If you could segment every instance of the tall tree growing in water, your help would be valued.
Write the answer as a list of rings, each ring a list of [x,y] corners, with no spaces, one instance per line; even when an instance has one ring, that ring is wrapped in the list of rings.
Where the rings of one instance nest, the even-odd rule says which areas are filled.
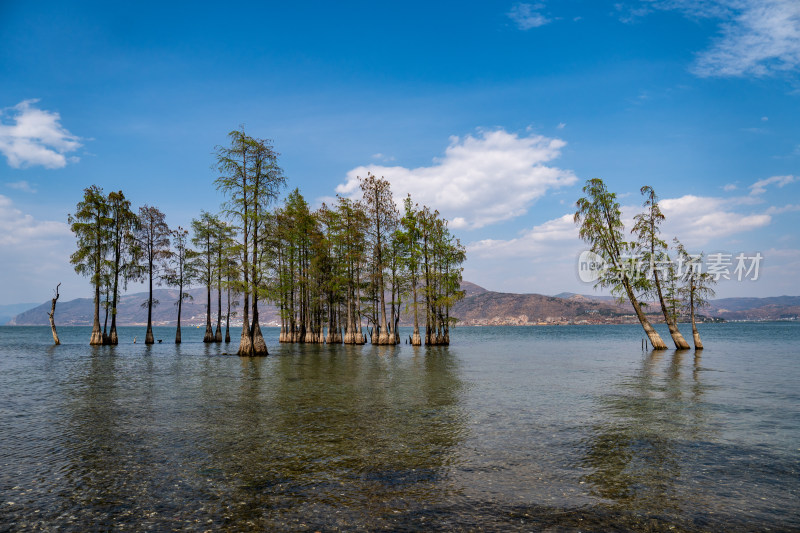
[[[623,240],[624,227],[621,217],[621,211],[615,193],[609,192],[601,178],[588,179],[583,189],[585,197],[579,199],[576,204],[577,209],[573,219],[579,226],[579,235],[590,247],[591,251],[600,256],[605,262],[607,267],[596,282],[596,286],[611,288],[613,294],[619,296],[626,295],[630,301],[638,318],[654,349],[658,350],[666,349],[666,345],[650,323],[642,309],[634,290],[643,288],[634,284],[641,283],[641,276],[631,277],[625,263],[625,255],[631,252],[631,244]]]
[[[379,309],[374,311],[378,331],[374,332],[372,340],[373,344],[396,344],[395,336],[390,334],[387,322],[384,273],[387,266],[385,261],[386,247],[397,220],[397,210],[393,202],[390,184],[387,180],[380,178],[368,173],[366,178],[359,178],[365,209],[370,223],[368,233],[372,253],[373,289],[379,301]]]
[[[693,334],[693,341],[696,350],[703,350],[703,345],[696,324],[696,310],[708,305],[708,299],[714,296],[715,292],[712,287],[716,282],[714,276],[707,272],[701,272],[702,254],[696,255],[689,254],[681,243],[675,238],[676,245],[679,255],[679,268],[686,266],[686,270],[679,275],[683,279],[683,284],[678,291],[684,299],[687,310],[690,315]]]
[[[216,229],[220,222],[217,217],[207,212],[202,211],[199,219],[193,219],[191,223],[193,232],[192,243],[197,249],[191,253],[192,267],[197,273],[197,278],[207,289],[206,313],[206,327],[203,342],[210,343],[215,341],[211,321],[211,292],[214,281],[215,251],[215,245]]]
[[[77,273],[89,277],[94,289],[94,302],[93,325],[90,340],[90,345],[100,345],[104,343],[100,326],[99,313],[101,301],[101,288],[106,255],[108,251],[112,220],[109,216],[109,206],[101,188],[93,184],[84,190],[83,200],[78,203],[75,215],[69,215],[68,220],[77,240],[77,250],[71,256],[70,261]]]
[[[195,278],[196,273],[193,266],[191,250],[187,247],[189,232],[180,226],[172,232],[172,241],[174,249],[169,270],[167,272],[167,281],[169,285],[178,287],[178,299],[175,304],[178,308],[177,313],[177,321],[175,343],[180,344],[182,340],[181,335],[181,323],[182,305],[183,301],[193,298],[190,294],[184,291],[184,288],[191,285]]]
[[[145,344],[154,344],[154,339],[152,329],[152,308],[160,303],[153,298],[153,283],[160,285],[164,275],[168,268],[168,261],[172,254],[170,247],[170,241],[171,231],[165,221],[165,215],[156,207],[145,205],[139,209],[139,226],[135,234],[135,238],[141,251],[143,263],[141,266],[143,271],[143,277],[147,277],[149,290],[147,301],[142,304],[148,311],[147,326]]]
[[[644,206],[645,211],[634,216],[635,224],[631,232],[636,238],[638,247],[641,252],[643,261],[648,265],[646,278],[642,280],[642,284],[647,287],[649,293],[657,297],[666,323],[673,341],[677,349],[688,349],[689,345],[680,332],[676,321],[669,311],[662,288],[661,266],[670,264],[670,259],[667,253],[667,244],[660,237],[660,225],[665,218],[660,208],[657,195],[652,187],[646,185],[641,188],[641,193],[645,198]]]
[[[217,146],[217,165],[220,175],[215,181],[216,186],[229,198],[224,205],[224,212],[234,221],[240,237],[239,245],[242,274],[241,281],[237,283],[244,298],[242,335],[238,352],[239,356],[267,355],[267,348],[260,330],[258,311],[259,283],[262,277],[260,241],[258,236],[266,231],[265,226],[269,219],[268,207],[278,196],[280,190],[285,184],[285,178],[277,160],[278,156],[269,140],[249,137],[243,128],[229,132],[230,146]],[[251,296],[252,300],[252,326],[249,322]]]
[[[336,224],[335,223],[333,239],[340,250],[339,257],[343,264],[345,281],[343,285],[346,314],[345,332],[343,340],[344,344],[364,344],[365,339],[361,329],[361,308],[362,272],[365,266],[367,258],[366,249],[366,233],[369,223],[362,203],[346,198],[338,197]]]
[[[419,213],[418,206],[413,203],[409,194],[404,201],[404,213],[400,222],[402,230],[401,235],[402,243],[405,247],[404,262],[409,274],[411,303],[413,311],[413,332],[410,340],[412,345],[419,346],[423,343],[420,333],[419,324],[418,284],[420,269],[422,260],[421,235],[419,224]]]
[[[119,295],[120,276],[122,276],[124,286],[127,287],[127,282],[136,274],[133,264],[137,253],[135,249],[133,235],[138,227],[138,218],[131,208],[130,201],[126,199],[122,191],[108,193],[107,201],[111,223],[111,250],[112,256],[109,262],[112,280],[111,321],[111,327],[108,342],[113,345],[118,345],[117,324],[117,306]]]
[[[235,252],[233,238],[233,228],[223,220],[215,220],[213,245],[215,257],[214,266],[214,271],[216,275],[217,295],[218,306],[217,309],[217,322],[214,334],[214,341],[220,344],[223,340],[222,327],[222,291],[228,280],[233,275],[229,271],[231,264],[231,254]],[[228,313],[230,313],[230,294],[228,294]],[[229,327],[229,318],[225,329],[227,331]],[[226,334],[229,342],[229,333]]]

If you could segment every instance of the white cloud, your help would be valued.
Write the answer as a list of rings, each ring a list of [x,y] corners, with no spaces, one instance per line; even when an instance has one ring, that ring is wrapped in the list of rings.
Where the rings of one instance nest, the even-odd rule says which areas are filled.
[[[519,29],[524,30],[528,30],[533,28],[543,26],[551,21],[538,11],[544,8],[543,4],[516,3],[506,15],[516,23]]]
[[[0,227],[4,228],[0,236],[0,246],[34,246],[44,243],[49,243],[55,240],[59,240],[71,234],[69,227],[66,223],[55,221],[37,221],[31,215],[25,214],[14,206],[12,200],[0,194]]]
[[[735,184],[727,184],[723,186],[723,190],[727,192],[733,191],[738,189],[737,185]]]
[[[662,233],[668,237],[677,236],[685,245],[700,246],[734,234],[753,230],[770,224],[771,216],[766,213],[743,213],[736,211],[734,207],[743,203],[736,199],[727,199],[711,197],[700,197],[692,195],[686,195],[679,198],[661,200],[660,206],[666,218]],[[624,213],[638,212],[640,207],[624,208]],[[631,228],[631,223],[625,225]]]
[[[567,214],[547,221],[521,233],[518,237],[506,240],[500,239],[487,239],[469,243],[466,248],[469,259],[465,269],[465,278],[483,285],[490,289],[514,292],[534,292],[546,294],[553,294],[564,291],[587,292],[590,288],[578,280],[576,265],[578,256],[585,246],[579,238],[572,214]]]
[[[0,151],[7,159],[9,165],[14,168],[21,168],[40,165],[49,168],[62,168],[69,162],[78,162],[78,157],[67,157],[67,155],[81,147],[80,138],[72,134],[60,124],[60,115],[56,112],[51,112],[32,107],[39,100],[26,100],[12,107],[0,110]]]
[[[38,191],[30,185],[27,181],[23,180],[22,181],[6,183],[6,186],[10,188],[24,192],[31,193],[35,193]]]
[[[476,136],[452,137],[443,157],[435,159],[433,165],[413,169],[400,166],[389,167],[374,165],[358,167],[348,172],[346,182],[336,187],[337,194],[354,197],[360,196],[358,177],[371,172],[390,181],[395,199],[400,204],[408,192],[414,201],[437,209],[451,221],[451,227],[478,228],[525,214],[530,205],[551,190],[573,184],[578,180],[571,171],[545,165],[559,156],[565,144],[564,140],[537,135],[521,136],[501,130],[482,131]]]
[[[700,2],[696,0],[643,0],[635,5],[617,4],[624,22],[629,22],[657,10],[672,10],[681,12],[686,16],[693,19],[703,18],[716,19],[719,23],[717,36],[712,42],[709,48],[699,53],[691,69],[697,75],[703,77],[723,77],[762,76],[783,72],[795,71],[800,65],[800,3],[796,0],[709,0]]]
[[[390,156],[388,156],[381,153],[376,153],[371,156],[373,160],[374,159],[379,161],[386,162],[394,161],[396,157]]]
[[[0,284],[0,303],[8,303],[44,301],[58,282],[63,282],[62,293],[66,300],[87,294],[86,282],[75,274],[69,262],[70,255],[74,249],[74,240],[68,225],[64,222],[48,220],[38,220],[18,209],[8,197],[0,195],[0,246],[0,276],[6,283]]]
[[[562,122],[557,125],[557,129],[564,129],[566,126],[566,124]]]
[[[753,185],[749,186],[751,190],[750,195],[759,195],[765,193],[767,185],[776,185],[781,188],[788,184],[798,181],[798,177],[791,175],[787,175],[783,176],[776,176],[756,181]]]
[[[710,49],[700,53],[692,71],[701,76],[743,76],[747,75],[762,76],[781,71],[795,70],[800,64],[800,3],[796,0],[749,0],[722,2],[732,8],[733,16],[725,20],[721,26],[721,35],[714,43]]]
[[[790,212],[800,211],[800,205],[796,204],[788,204],[782,207],[772,206],[767,209],[766,213],[772,215],[781,214],[785,213]]]
[[[566,214],[558,218],[549,220],[522,233],[519,237],[507,240],[485,239],[468,244],[467,249],[468,253],[477,255],[486,258],[510,258],[527,257],[533,259],[552,259],[555,255],[563,258],[566,250],[577,250],[580,246],[577,228],[573,220],[573,215]]]

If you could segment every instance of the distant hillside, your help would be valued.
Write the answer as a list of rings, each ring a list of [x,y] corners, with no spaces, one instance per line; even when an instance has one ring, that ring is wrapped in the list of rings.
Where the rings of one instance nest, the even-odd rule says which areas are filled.
[[[709,306],[699,310],[701,314],[726,320],[777,320],[798,319],[800,315],[800,296],[781,296],[760,298],[752,297],[726,298],[711,301]],[[615,304],[616,299],[610,296],[588,295],[582,295],[565,292],[556,296],[572,301],[597,301]],[[650,309],[657,309],[655,302],[650,302]],[[631,308],[626,304],[624,308]]]
[[[37,303],[19,303],[21,304],[0,305],[0,324],[5,324],[11,320],[15,316],[20,313],[37,306]]]
[[[728,320],[769,320],[792,319],[797,320],[800,315],[800,296],[781,296],[777,297],[755,298],[725,298],[711,301],[710,306],[705,312],[714,316],[718,316]]]
[[[458,317],[463,325],[512,325],[545,324],[585,322],[590,323],[622,322],[630,312],[615,305],[591,300],[587,298],[568,299],[536,294],[518,294],[489,291],[485,290],[473,291],[455,305],[452,312],[453,316]]]
[[[613,297],[562,293],[556,296],[494,292],[469,282],[462,282],[465,298],[456,304],[451,313],[463,325],[507,325],[593,323],[635,323],[636,319],[629,305],[618,305]],[[769,298],[727,298],[713,301],[710,307],[703,310],[703,314],[728,320],[765,320],[796,319],[800,314],[800,297],[782,296]],[[92,325],[93,300],[86,298],[58,303],[55,322],[59,325]],[[146,323],[147,309],[140,307],[148,295],[142,292],[122,296],[119,304],[118,325],[142,325]],[[154,325],[174,325],[177,317],[177,291],[172,289],[159,289],[154,291],[154,297],[162,303],[154,309]],[[204,325],[206,290],[198,288],[187,291],[194,297],[193,301],[184,302],[182,320],[183,325]],[[47,325],[50,302],[49,301],[12,317],[8,325]],[[262,303],[260,310],[261,323],[265,326],[279,324],[278,310],[273,306]],[[654,323],[662,320],[657,306],[651,304],[649,314]],[[401,324],[408,325],[412,324],[411,312],[403,313]],[[216,317],[216,294],[212,294],[212,315]],[[232,325],[238,321],[233,317]],[[225,302],[223,293],[223,314]],[[234,311],[240,311],[235,305]]]
[[[604,322],[617,321],[629,312],[607,303],[584,300],[565,300],[554,297],[534,294],[515,294],[494,292],[469,282],[463,282],[462,287],[466,297],[453,308],[452,316],[457,317],[465,325],[506,324],[564,323],[576,321]],[[55,322],[59,325],[92,325],[93,302],[89,297],[58,303]],[[118,308],[118,325],[145,325],[148,311],[140,306],[147,299],[147,294],[143,292],[121,296]],[[162,302],[153,310],[154,325],[175,325],[177,310],[174,304],[177,299],[177,290],[159,289],[154,291],[154,298]],[[195,300],[183,302],[182,325],[203,325],[205,321],[205,305],[206,295],[203,289],[188,290]],[[12,318],[8,325],[48,325],[49,301]],[[260,308],[261,325],[279,325],[278,309],[271,305],[262,304]],[[403,314],[401,324],[412,325],[412,314],[409,310]],[[212,293],[212,315],[216,315],[216,295]],[[101,308],[101,323],[105,316]],[[223,293],[223,306],[226,297]]]
[[[93,301],[90,297],[70,301],[58,302],[56,310],[56,325],[92,325]],[[140,306],[147,298],[147,292],[122,295],[118,304],[118,325],[145,325],[147,320],[147,309]],[[177,320],[177,302],[178,291],[173,289],[155,289],[153,298],[161,303],[153,309],[153,325],[174,325]],[[187,290],[194,300],[184,301],[182,311],[182,325],[205,325],[206,290],[200,288]],[[49,301],[16,316],[10,321],[8,325],[49,325],[48,313],[51,305]],[[259,307],[261,323],[265,325],[277,324],[278,315],[275,306],[263,304]],[[212,315],[216,316],[217,302],[216,293],[212,293]],[[226,296],[223,292],[223,314],[226,310]],[[104,311],[101,307],[101,324],[104,318]],[[232,306],[233,311],[239,311],[238,306]]]

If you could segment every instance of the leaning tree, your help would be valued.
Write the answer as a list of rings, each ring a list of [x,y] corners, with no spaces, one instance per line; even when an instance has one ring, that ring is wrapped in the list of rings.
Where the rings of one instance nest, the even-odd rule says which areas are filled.
[[[709,299],[714,296],[715,292],[712,287],[717,281],[711,273],[701,271],[703,254],[692,255],[687,252],[685,248],[677,239],[674,239],[679,255],[679,265],[687,269],[677,275],[684,282],[679,289],[679,293],[690,316],[693,334],[693,341],[696,350],[703,350],[703,345],[696,324],[696,310],[708,305]]]
[[[689,345],[680,332],[676,320],[669,310],[662,287],[664,281],[660,266],[672,263],[667,253],[667,243],[660,238],[660,224],[666,219],[660,208],[657,195],[652,187],[646,185],[641,188],[641,193],[645,198],[644,206],[645,210],[634,217],[635,223],[631,233],[636,237],[636,242],[643,261],[647,266],[647,276],[642,280],[642,284],[648,288],[651,295],[657,297],[666,323],[676,348],[681,349],[688,349]],[[665,270],[668,276],[668,266]]]
[[[621,219],[621,210],[615,194],[609,191],[602,179],[594,178],[587,181],[582,191],[587,195],[576,202],[577,209],[573,219],[579,226],[579,236],[590,246],[590,250],[602,258],[606,265],[595,285],[599,287],[609,287],[614,295],[620,297],[627,296],[653,348],[657,350],[667,349],[666,345],[648,320],[635,293],[645,288],[643,276],[630,275],[630,263],[626,263],[626,255],[630,255],[632,244],[623,240],[624,225]]]

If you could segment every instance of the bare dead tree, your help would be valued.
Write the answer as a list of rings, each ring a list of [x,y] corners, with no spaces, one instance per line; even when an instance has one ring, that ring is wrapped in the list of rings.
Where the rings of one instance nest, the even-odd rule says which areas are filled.
[[[60,342],[57,332],[54,320],[54,315],[56,307],[56,303],[59,297],[59,288],[61,283],[58,284],[55,290],[55,297],[51,301],[51,310],[48,314],[52,332],[54,344],[59,346]]]

